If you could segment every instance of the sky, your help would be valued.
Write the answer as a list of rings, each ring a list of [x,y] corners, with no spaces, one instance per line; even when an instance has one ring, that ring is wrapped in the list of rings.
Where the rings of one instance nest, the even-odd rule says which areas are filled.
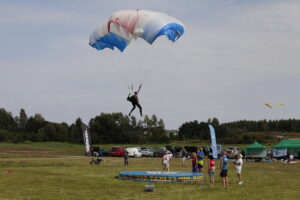
[[[16,116],[23,107],[28,115],[42,114],[48,121],[73,123],[79,116],[86,124],[92,118],[101,113],[121,112],[127,114],[131,108],[131,104],[125,100],[129,91],[128,86],[133,84],[136,88],[142,80],[143,84],[139,97],[145,114],[158,116],[164,120],[167,129],[177,129],[182,123],[195,120],[206,122],[208,118],[217,117],[221,123],[245,119],[250,120],[300,118],[300,94],[299,90],[300,80],[300,0],[184,0],[59,0],[28,0],[24,1],[12,0],[0,0],[0,106]],[[88,45],[89,36],[96,27],[104,22],[114,11],[137,8],[164,12],[180,20],[185,24],[186,32],[177,42],[173,43],[164,37],[160,37],[152,46],[140,39],[132,42],[123,53],[109,49],[98,51]],[[286,106],[270,109],[263,105],[266,103],[273,105],[284,104]],[[137,109],[133,114],[139,118]]]

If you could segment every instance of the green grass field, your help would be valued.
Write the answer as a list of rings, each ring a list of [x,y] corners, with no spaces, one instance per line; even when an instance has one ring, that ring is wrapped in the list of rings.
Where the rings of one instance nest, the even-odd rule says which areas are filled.
[[[152,200],[157,199],[161,199],[165,200],[172,199],[188,200],[201,199],[252,199],[299,199],[300,193],[300,163],[292,164],[285,164],[280,162],[270,163],[265,163],[245,162],[243,172],[245,185],[238,185],[234,167],[231,163],[229,169],[229,176],[230,182],[229,189],[223,189],[218,175],[216,185],[210,188],[208,181],[206,172],[204,182],[200,183],[155,183],[156,192],[152,193],[144,192],[144,186],[149,183],[144,182],[124,181],[116,179],[119,171],[132,170],[161,170],[160,158],[133,158],[129,159],[129,166],[123,166],[123,159],[107,157],[99,166],[95,165],[89,165],[90,158],[76,156],[82,154],[82,146],[78,145],[70,145],[55,143],[38,143],[34,144],[0,144],[0,166],[0,199],[105,199],[109,200],[134,199]],[[171,170],[180,171],[191,171],[191,164],[188,160],[188,167],[182,169],[180,159],[171,159]],[[7,173],[7,170],[12,170],[12,173]],[[23,156],[22,151],[28,152]],[[50,152],[53,156],[49,156]]]

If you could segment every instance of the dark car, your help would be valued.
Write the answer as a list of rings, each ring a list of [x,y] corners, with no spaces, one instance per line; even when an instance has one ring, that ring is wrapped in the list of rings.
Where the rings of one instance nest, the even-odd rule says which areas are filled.
[[[190,155],[194,152],[196,153],[198,148],[199,147],[193,146],[186,146],[184,147],[185,149]]]
[[[162,157],[166,151],[167,149],[165,147],[161,147],[161,148],[156,149],[153,154],[154,157]]]
[[[166,149],[170,151],[174,156],[176,152],[176,151],[175,147],[171,146],[165,146]]]
[[[100,147],[96,146],[92,146],[91,149],[91,156],[101,156],[100,153]]]
[[[92,146],[91,149],[91,155],[94,156],[110,156],[110,151],[105,149],[101,149],[100,147],[96,146]]]
[[[175,152],[174,157],[178,158],[182,157],[181,150],[182,152],[183,147],[173,147],[175,148]]]
[[[111,151],[106,149],[100,149],[99,153],[100,151],[100,156],[106,157],[111,156]]]
[[[210,155],[208,154],[212,152],[212,149],[209,147],[202,147],[203,149],[204,155],[206,156]]]

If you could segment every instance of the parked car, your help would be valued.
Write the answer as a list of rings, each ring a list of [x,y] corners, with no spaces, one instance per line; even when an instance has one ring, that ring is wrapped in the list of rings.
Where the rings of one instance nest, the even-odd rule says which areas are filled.
[[[92,146],[91,149],[91,156],[101,156],[99,157],[104,156],[110,156],[111,154],[109,150],[100,148],[101,147],[96,146]]]
[[[124,149],[127,151],[129,157],[141,157],[142,155],[142,154],[139,150],[139,148],[135,147],[130,147],[132,148],[128,148]]]
[[[197,151],[197,147],[195,146],[184,146],[185,150],[187,151],[190,156],[191,156],[194,151],[196,154]]]
[[[181,152],[183,148],[184,147],[174,147],[175,149],[175,153],[174,157],[182,157]]]
[[[111,156],[124,156],[125,154],[125,149],[123,147],[119,146],[114,146],[113,148],[112,146],[111,152]]]
[[[204,154],[204,156],[208,156],[211,151],[211,148],[209,147],[202,147]]]
[[[92,146],[91,149],[91,156],[101,156],[100,153],[100,147],[96,146]]]
[[[175,148],[172,146],[165,146],[166,149],[170,151],[174,156],[176,151]]]
[[[111,152],[110,151],[106,149],[102,149],[100,148],[99,152],[99,156],[108,157],[106,156],[111,156]]]
[[[151,148],[144,148],[141,150],[142,156],[153,157],[154,155],[154,150]]]
[[[156,149],[153,154],[154,157],[162,157],[163,155],[167,150],[165,147],[161,147],[161,148]]]

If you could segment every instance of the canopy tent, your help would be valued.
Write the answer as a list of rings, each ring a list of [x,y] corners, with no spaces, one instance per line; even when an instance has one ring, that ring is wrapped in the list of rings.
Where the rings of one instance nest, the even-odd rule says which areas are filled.
[[[300,149],[300,140],[282,140],[281,142],[273,146],[273,149],[287,149],[287,151],[289,154],[293,154],[294,156],[298,156],[298,152]]]
[[[266,155],[266,147],[260,144],[256,141],[254,142],[250,145],[245,147],[245,155],[248,156],[261,157],[265,157]]]

